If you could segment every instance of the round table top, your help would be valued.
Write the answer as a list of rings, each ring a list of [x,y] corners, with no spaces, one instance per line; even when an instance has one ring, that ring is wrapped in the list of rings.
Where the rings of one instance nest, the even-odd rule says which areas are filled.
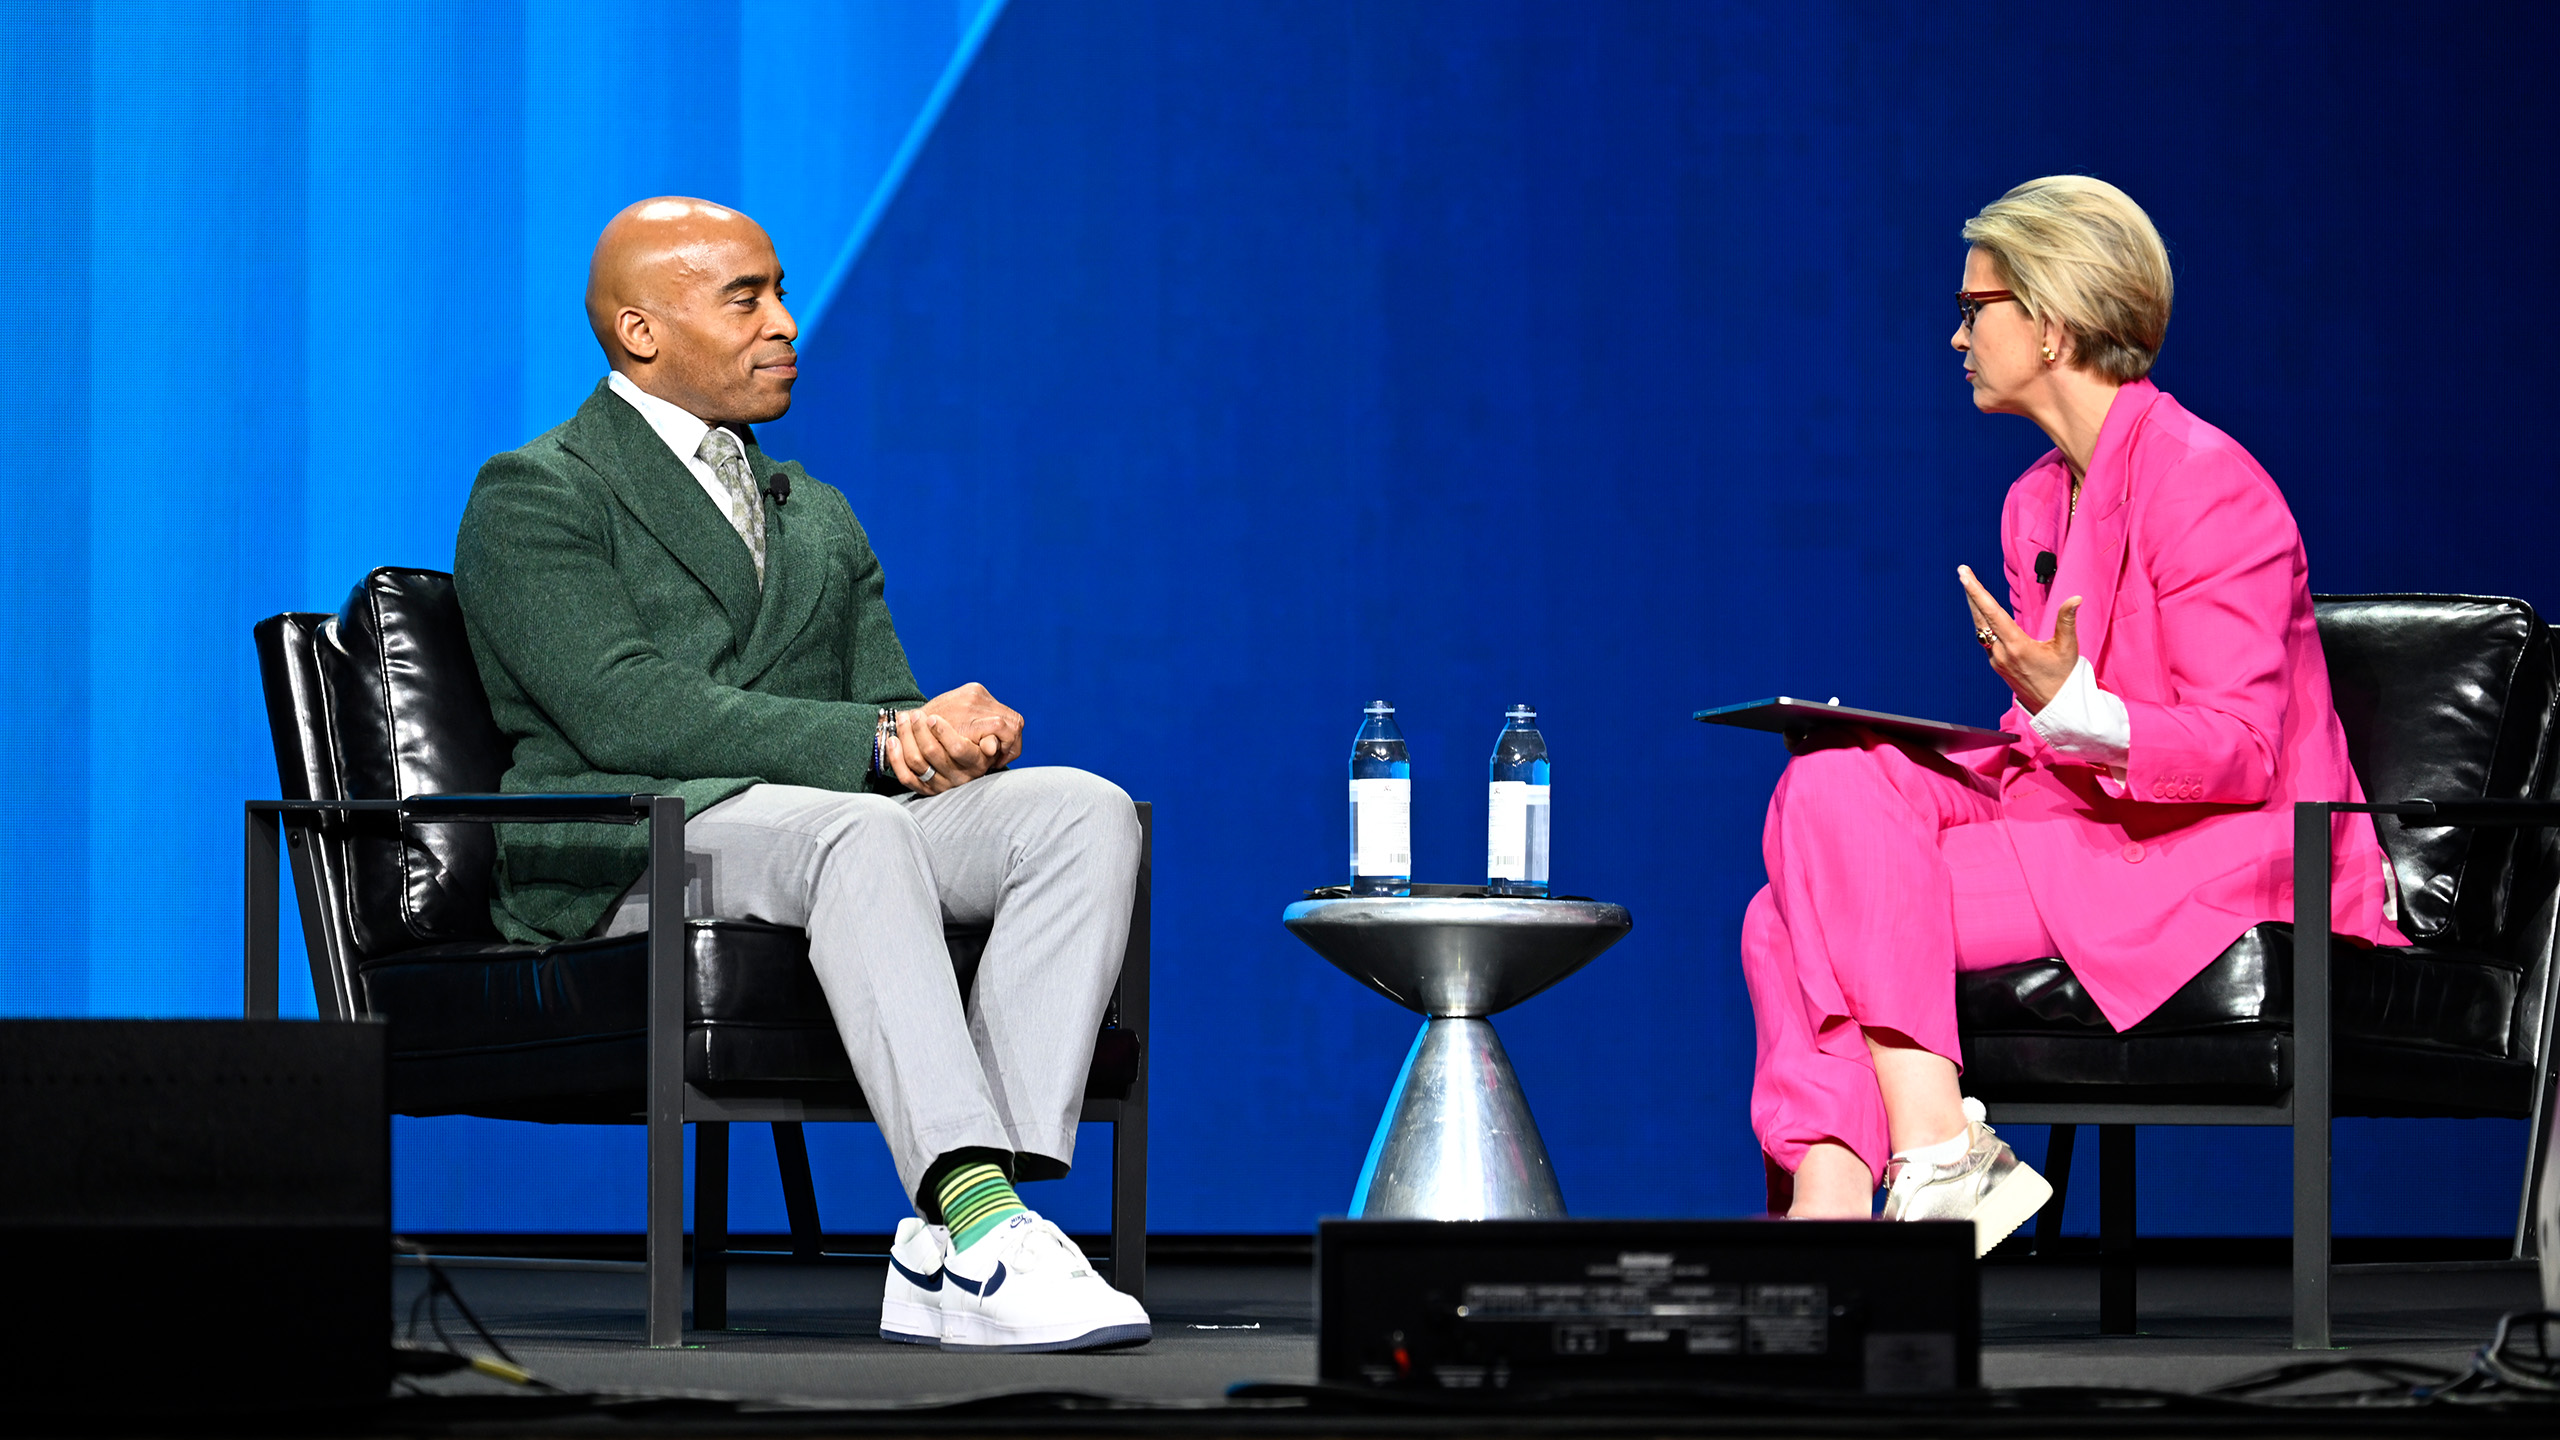
[[[1625,907],[1581,897],[1549,899],[1486,895],[1480,887],[1416,885],[1411,896],[1353,896],[1342,890],[1316,891],[1284,909],[1283,925],[1327,960],[1390,999],[1428,1016],[1482,1017],[1521,1003],[1580,969],[1631,931],[1632,919]]]

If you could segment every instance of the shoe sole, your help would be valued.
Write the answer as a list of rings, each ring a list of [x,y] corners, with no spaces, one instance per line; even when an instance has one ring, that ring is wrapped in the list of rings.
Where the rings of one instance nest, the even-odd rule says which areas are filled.
[[[1152,1337],[1151,1323],[1136,1323],[1101,1327],[1071,1337],[1030,1341],[993,1341],[976,1343],[957,1341],[946,1335],[939,1342],[942,1350],[984,1353],[1044,1353],[1124,1348],[1148,1343]]]
[[[883,1341],[901,1344],[935,1346],[941,1343],[942,1316],[938,1307],[885,1299],[879,1335]]]
[[[1982,1198],[1974,1212],[1977,1260],[2025,1223],[2049,1202],[2053,1193],[2051,1183],[2022,1161],[2006,1180]]]

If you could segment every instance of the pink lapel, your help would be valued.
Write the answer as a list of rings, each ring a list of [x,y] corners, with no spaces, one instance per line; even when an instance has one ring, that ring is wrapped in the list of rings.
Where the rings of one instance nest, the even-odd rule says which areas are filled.
[[[2015,546],[2015,562],[2023,579],[2011,595],[2011,618],[2031,634],[2047,637],[2055,598],[2051,585],[2035,581],[2035,561],[2040,553],[2060,554],[2063,540],[2059,519],[2065,509],[2069,471],[2058,449],[2049,452],[2025,473],[2012,509],[2017,529],[2008,542]]]
[[[2100,663],[2122,576],[2135,470],[2134,453],[2137,430],[2160,393],[2145,379],[2122,386],[2108,412],[2082,490],[2078,523],[2092,525],[2094,575],[2104,579],[2084,599],[2077,621],[2081,652],[2095,664]],[[2068,595],[2056,594],[2049,598],[2055,611]]]

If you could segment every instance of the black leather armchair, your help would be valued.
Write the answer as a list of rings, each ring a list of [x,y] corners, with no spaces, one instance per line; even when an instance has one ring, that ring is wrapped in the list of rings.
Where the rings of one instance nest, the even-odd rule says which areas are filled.
[[[2547,826],[2558,824],[2553,727],[2560,689],[2549,632],[2523,601],[2463,596],[2379,595],[2318,598],[2318,621],[2352,761],[2373,804],[2306,803],[2296,806],[2296,923],[2255,926],[2151,1016],[2123,1033],[2111,1030],[2063,960],[2047,959],[1958,977],[1966,1085],[1998,1122],[2054,1125],[2048,1169],[2057,1193],[2037,1222],[2040,1245],[2057,1231],[2077,1123],[2100,1127],[2101,1331],[2134,1332],[2134,1125],[2290,1125],[2294,1142],[2293,1329],[2297,1348],[2329,1347],[2331,1116],[2506,1116],[2532,1118],[2539,1147],[2552,1098],[2555,915],[2560,913],[2560,846]],[[2398,884],[2406,946],[2371,949],[2329,936],[2330,815],[2371,810]],[[2539,1152],[2528,1158],[2514,1254],[2527,1254],[2531,1177],[2539,1171]]]
[[[248,802],[245,1011],[254,1018],[277,1011],[278,840],[289,853],[316,996],[323,1016],[388,1019],[391,1039],[390,1104],[401,1115],[463,1114],[554,1123],[645,1123],[648,1127],[648,1344],[675,1346],[683,1337],[682,1127],[696,1126],[694,1327],[726,1328],[728,1124],[772,1123],[796,1252],[815,1255],[820,1232],[802,1122],[871,1120],[798,930],[749,922],[681,918],[683,802],[671,796],[493,794],[509,759],[481,686],[449,575],[385,567],[358,584],[338,616],[288,612],[254,627],[284,800]],[[496,843],[489,821],[562,819],[649,826],[653,925],[644,935],[527,947],[502,941],[488,917]],[[1140,802],[1143,849],[1126,958],[1089,1073],[1083,1118],[1113,1125],[1112,1281],[1133,1296],[1143,1293],[1151,809]],[[947,936],[966,994],[987,933],[954,927]]]

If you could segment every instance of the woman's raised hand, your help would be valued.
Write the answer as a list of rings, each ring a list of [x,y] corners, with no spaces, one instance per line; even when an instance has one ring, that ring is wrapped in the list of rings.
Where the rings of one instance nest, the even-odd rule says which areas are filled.
[[[2064,602],[2056,616],[2054,638],[2041,642],[2028,635],[1987,591],[1967,566],[1959,565],[1957,573],[1974,617],[1976,634],[1994,671],[2007,683],[2030,714],[2040,713],[2067,681],[2080,656],[2075,620],[2083,598],[2075,595]]]

